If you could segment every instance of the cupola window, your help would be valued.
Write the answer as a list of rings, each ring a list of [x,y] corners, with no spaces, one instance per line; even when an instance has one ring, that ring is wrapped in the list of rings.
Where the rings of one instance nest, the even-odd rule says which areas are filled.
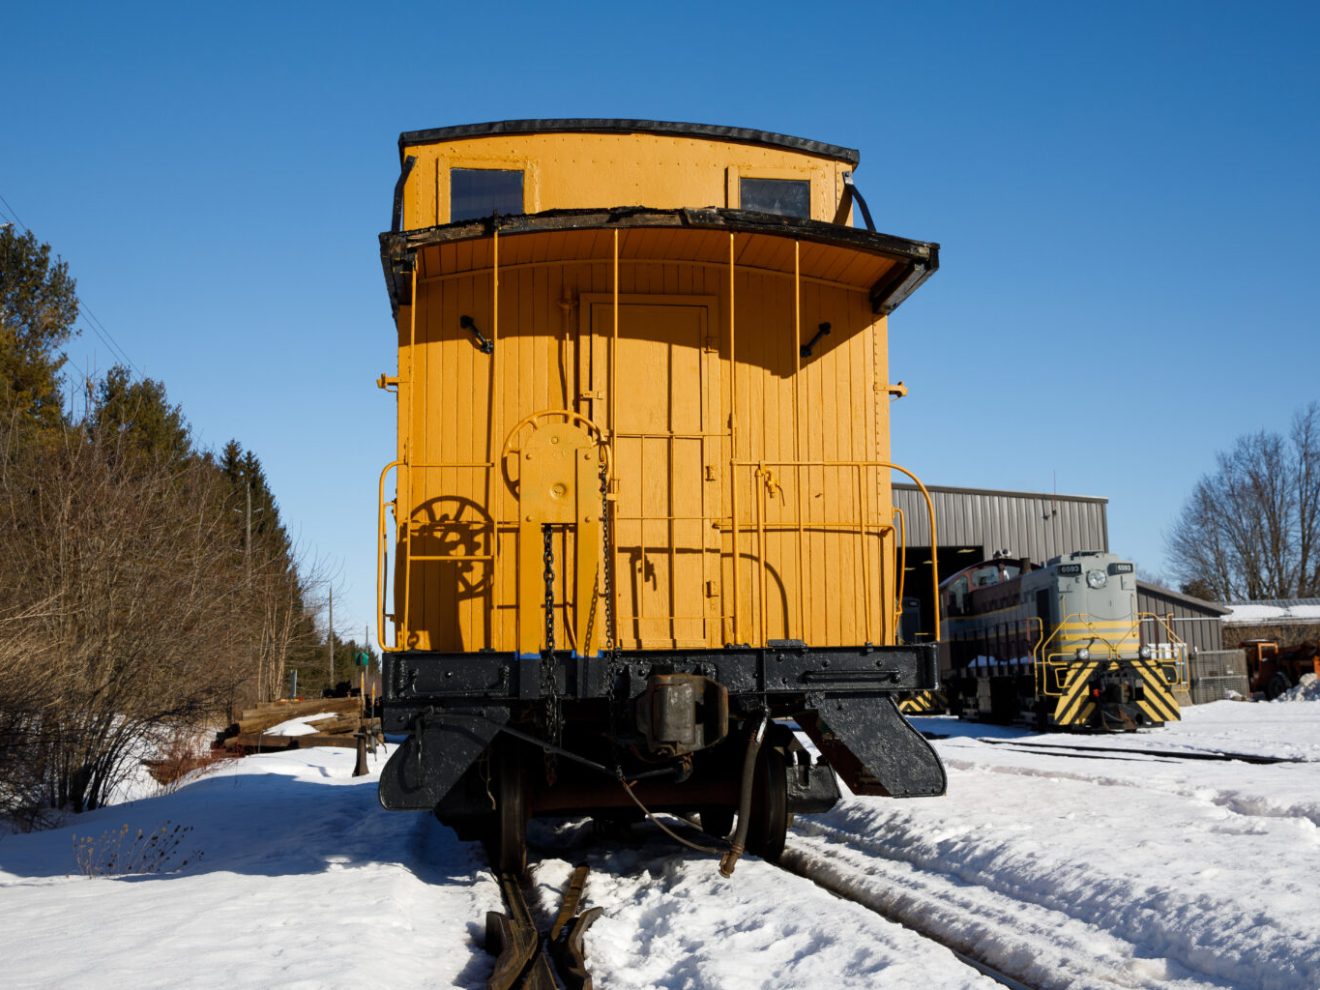
[[[486,217],[496,213],[503,215],[516,215],[524,213],[523,196],[524,172],[519,170],[455,168],[450,170],[450,221],[455,222]]]
[[[810,181],[743,177],[740,181],[740,209],[798,218],[810,218]]]

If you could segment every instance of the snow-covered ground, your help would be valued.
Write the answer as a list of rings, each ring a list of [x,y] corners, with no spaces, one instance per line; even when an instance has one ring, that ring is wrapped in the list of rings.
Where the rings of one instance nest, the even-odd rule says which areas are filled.
[[[904,801],[849,797],[828,815],[798,819],[786,854],[791,867],[823,869],[841,887],[887,914],[936,931],[1028,982],[1051,987],[1251,987],[1312,990],[1320,985],[1320,703],[1220,703],[1187,709],[1182,724],[1134,736],[1049,736],[934,719],[921,720],[949,767],[950,791],[945,798]],[[351,751],[325,749],[266,754],[232,762],[168,795],[104,809],[54,831],[0,838],[0,985],[8,987],[481,987],[492,967],[481,946],[485,911],[499,908],[498,891],[475,850],[425,816],[380,812],[371,777],[353,780]],[[576,861],[592,865],[585,901],[607,909],[587,936],[588,959],[602,987],[992,987],[940,945],[790,874],[747,856],[729,881],[717,876],[714,857],[677,848],[648,827],[628,842],[595,840],[586,826],[536,824],[536,878],[552,906]],[[126,824],[129,836],[182,825],[182,838],[159,872],[132,876],[82,875],[74,835],[93,838],[93,851],[109,849]],[[1265,765],[1043,748],[1049,745],[1271,755],[1293,761]]]

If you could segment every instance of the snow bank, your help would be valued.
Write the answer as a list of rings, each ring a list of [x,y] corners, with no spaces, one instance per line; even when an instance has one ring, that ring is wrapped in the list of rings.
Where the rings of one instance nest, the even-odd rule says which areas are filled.
[[[1320,681],[1314,673],[1302,674],[1298,684],[1273,700],[1281,702],[1320,701]]]

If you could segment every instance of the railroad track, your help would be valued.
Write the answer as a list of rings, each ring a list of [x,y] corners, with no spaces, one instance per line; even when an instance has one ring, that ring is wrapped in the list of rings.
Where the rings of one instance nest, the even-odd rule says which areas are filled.
[[[487,912],[485,949],[496,957],[495,969],[487,984],[489,990],[557,990],[560,986],[572,990],[592,990],[593,982],[585,961],[584,935],[603,910],[598,907],[580,913],[580,904],[589,868],[583,864],[575,868],[564,892],[560,908],[552,924],[544,929],[538,927],[528,901],[529,881],[526,874],[502,873],[497,876],[507,913]]]
[[[1098,746],[1072,745],[1061,743],[1026,743],[1015,740],[986,737],[976,737],[976,741],[1004,748],[1016,752],[1029,752],[1062,757],[1112,759],[1124,756],[1136,757],[1141,756],[1167,761],[1204,761],[1239,762],[1262,765],[1308,762],[1302,759],[1291,757],[1279,757],[1240,753],[1150,749],[1139,749],[1115,746]]]
[[[485,949],[497,958],[487,985],[489,990],[554,990],[560,986],[572,990],[593,990],[593,979],[586,964],[584,939],[587,929],[602,914],[602,907],[579,910],[590,868],[581,864],[574,869],[563,893],[558,911],[550,926],[538,925],[533,906],[539,906],[539,895],[527,873],[497,873],[506,913],[487,912]],[[1038,990],[1037,986],[1001,969],[979,954],[973,944],[924,928],[920,924],[887,908],[880,899],[847,881],[845,870],[825,871],[816,868],[816,856],[799,852],[791,844],[775,867],[806,881],[845,901],[849,901],[948,950],[963,963],[1009,990]],[[707,843],[711,838],[687,821],[670,823],[676,831]]]
[[[776,865],[779,869],[811,882],[839,898],[864,907],[888,921],[910,930],[919,936],[944,947],[963,963],[1003,986],[1016,990],[1038,990],[1035,985],[1024,981],[996,967],[977,953],[974,946],[942,935],[913,924],[910,918],[901,916],[885,907],[878,899],[851,885],[840,876],[832,876],[814,869],[811,856],[804,856],[790,846]]]
[[[815,869],[811,857],[803,855],[790,844],[785,850],[779,861],[768,864],[807,881],[835,896],[864,908],[893,923],[945,948],[963,963],[1010,990],[1039,990],[1036,986],[998,968],[980,955],[973,946],[924,928],[888,909],[876,898],[868,895],[866,891],[849,884],[840,876],[832,876]],[[710,836],[696,828],[692,823],[684,821],[675,830],[689,833],[693,839],[709,842]]]

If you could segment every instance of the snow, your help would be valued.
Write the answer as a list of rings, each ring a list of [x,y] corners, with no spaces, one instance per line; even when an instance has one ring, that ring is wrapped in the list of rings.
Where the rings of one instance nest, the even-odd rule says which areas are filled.
[[[485,911],[500,907],[498,887],[480,867],[476,848],[459,842],[429,816],[384,813],[376,802],[374,777],[351,778],[355,753],[327,748],[283,752],[233,761],[169,795],[109,808],[79,817],[64,829],[0,839],[0,943],[6,988],[133,986],[138,988],[343,987],[378,985],[387,959],[392,987],[478,986],[490,972],[489,962],[474,948]],[[152,830],[168,822],[190,826],[185,851],[204,855],[177,872],[122,878],[80,875],[73,860],[73,835],[99,837],[124,825]]]
[[[1320,986],[1320,705],[1219,702],[1185,709],[1183,721],[1155,731],[1113,736],[1042,734],[940,718],[913,720],[931,733],[949,771],[948,796],[904,801],[848,796],[829,814],[797,818],[785,858],[790,870],[816,869],[859,905],[748,855],[729,881],[718,877],[715,856],[678,848],[647,824],[628,840],[598,838],[587,823],[533,823],[533,857],[542,911],[553,910],[575,862],[592,866],[583,902],[607,911],[586,936],[597,985],[615,988],[993,986],[951,952],[888,918],[933,931],[1027,983],[1054,988],[1248,988],[1310,990]],[[6,987],[349,987],[388,984],[392,987],[483,987],[493,964],[482,948],[485,911],[499,909],[499,892],[474,845],[460,842],[429,815],[386,813],[375,802],[375,776],[352,779],[352,751],[313,748],[234,760],[166,795],[99,810],[52,831],[0,838],[0,941]],[[82,876],[74,856],[74,834],[101,843],[126,824],[132,832],[182,825],[181,846],[157,873]],[[1179,759],[1208,752],[1277,757],[1273,764]]]
[[[1229,613],[1223,616],[1222,621],[1225,625],[1267,625],[1279,623],[1294,624],[1320,624],[1320,604],[1307,602],[1288,605],[1261,603],[1236,604],[1229,606]]]
[[[313,723],[326,719],[336,717],[334,712],[326,712],[303,716],[284,721],[265,730],[263,734],[283,736],[297,736],[314,734],[319,730]]]
[[[1274,702],[1320,701],[1320,681],[1314,673],[1308,673],[1301,676],[1297,685],[1280,695]]]

